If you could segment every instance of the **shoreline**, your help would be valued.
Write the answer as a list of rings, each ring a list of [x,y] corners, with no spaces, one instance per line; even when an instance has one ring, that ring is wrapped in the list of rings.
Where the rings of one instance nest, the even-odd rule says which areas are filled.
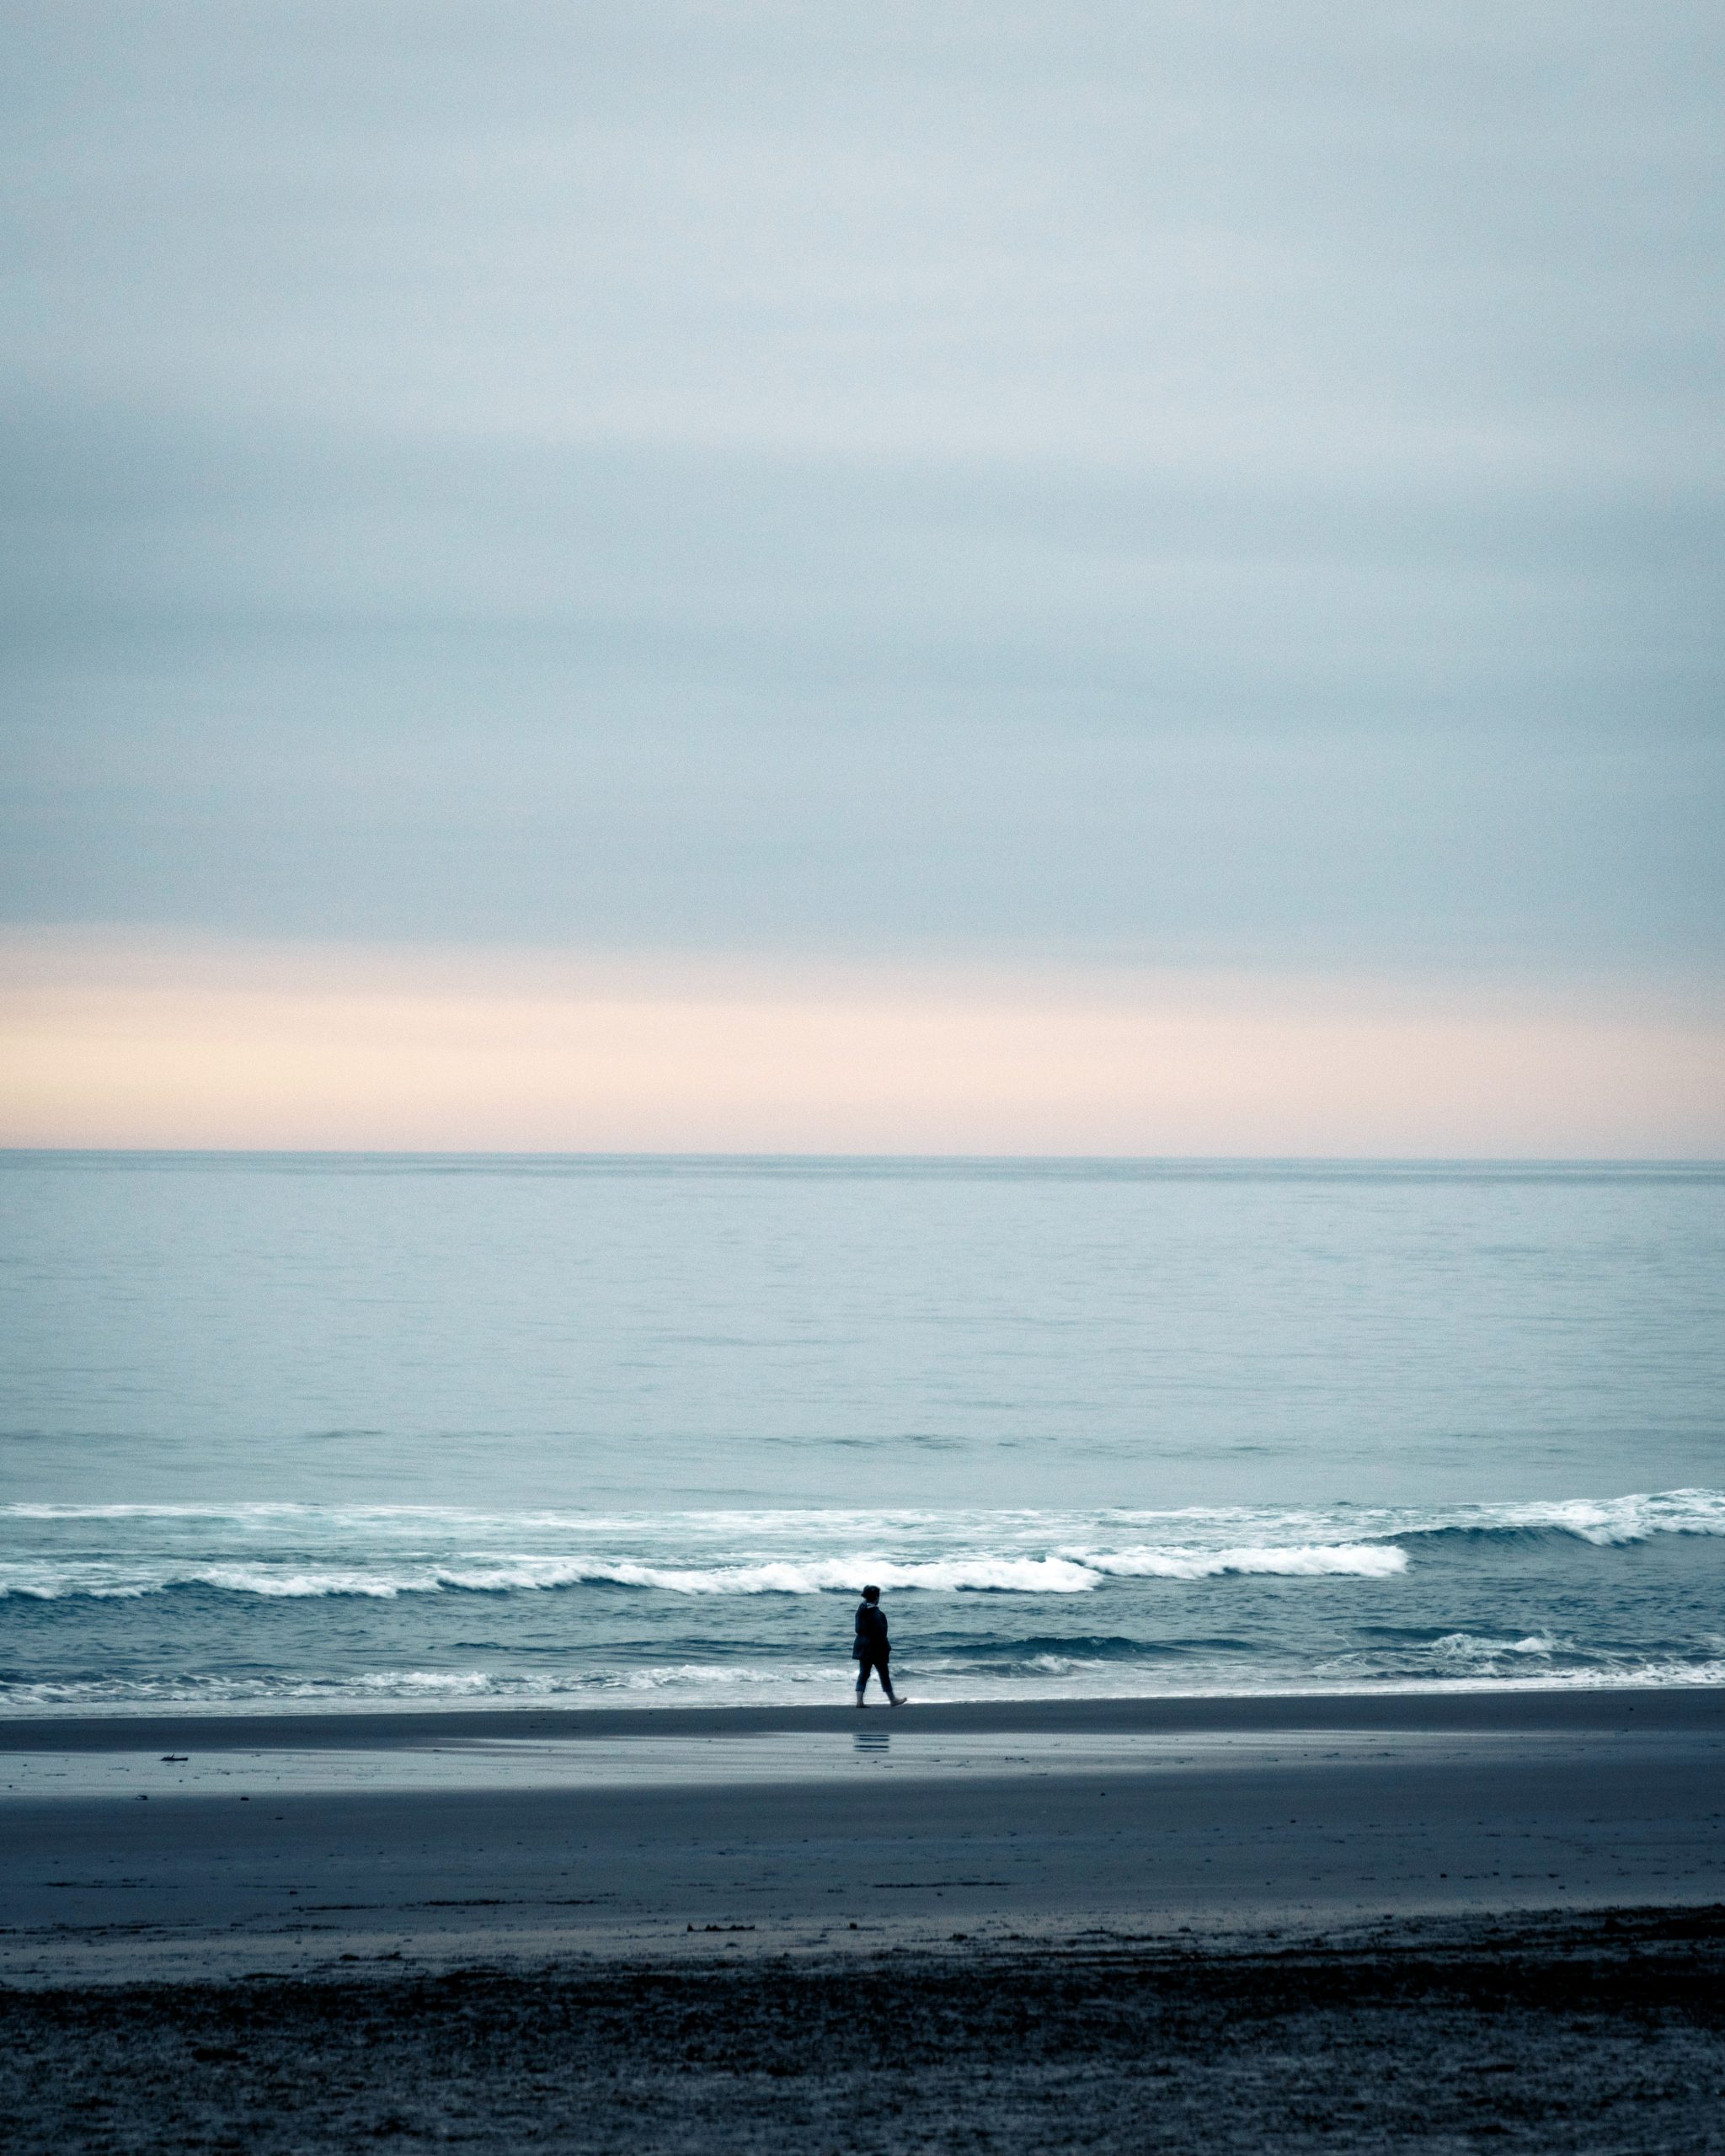
[[[1172,1694],[909,1703],[901,1712],[873,1702],[864,1711],[879,1721],[945,1736],[1020,1734],[1263,1735],[1292,1732],[1599,1732],[1615,1730],[1725,1732],[1725,1686],[1542,1687],[1517,1684],[1493,1689]],[[0,1716],[0,1754],[173,1750],[194,1742],[203,1750],[323,1749],[348,1751],[419,1747],[434,1742],[531,1740],[578,1743],[583,1740],[777,1736],[852,1731],[862,1717],[842,1696],[831,1705],[595,1707],[458,1706],[237,1711],[179,1707],[135,1713]]]

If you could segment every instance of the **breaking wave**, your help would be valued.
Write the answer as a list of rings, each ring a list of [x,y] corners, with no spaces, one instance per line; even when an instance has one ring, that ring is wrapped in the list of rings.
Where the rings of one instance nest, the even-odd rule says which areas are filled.
[[[997,1543],[1040,1538],[1047,1547],[1065,1547],[1132,1529],[1161,1530],[1172,1545],[1194,1543],[1279,1545],[1310,1541],[1327,1545],[1447,1535],[1566,1535],[1605,1547],[1669,1534],[1725,1536],[1725,1490],[1689,1487],[1611,1497],[1509,1502],[1461,1502],[1400,1507],[1187,1507],[1159,1511],[1116,1508],[1084,1513],[1022,1510],[836,1512],[809,1508],[698,1510],[643,1515],[549,1507],[502,1512],[435,1505],[350,1505],[280,1502],[218,1504],[12,1502],[0,1506],[0,1521],[74,1526],[81,1523],[128,1523],[184,1532],[229,1525],[248,1537],[301,1530],[323,1536],[387,1543],[444,1537],[487,1540],[511,1535],[654,1537],[692,1545],[846,1536],[866,1545],[930,1537],[995,1538]]]
[[[1134,1548],[1111,1553],[1085,1552],[1076,1560],[1102,1576],[1190,1580],[1233,1574],[1294,1577],[1338,1576],[1386,1579],[1407,1570],[1407,1555],[1394,1545],[1354,1543],[1231,1548],[1214,1551],[1183,1548]]]
[[[1566,1536],[1603,1548],[1642,1543],[1659,1534],[1725,1536],[1725,1492],[1694,1488],[1651,1494],[1634,1494],[1611,1500],[1578,1500],[1462,1508],[1426,1521],[1413,1516],[1397,1531],[1407,1538],[1445,1536],[1505,1539]]]
[[[1632,1546],[1660,1536],[1725,1536],[1725,1492],[1686,1489],[1605,1499],[1448,1507],[1289,1508],[1193,1508],[1160,1513],[695,1513],[617,1518],[550,1509],[505,1514],[428,1507],[11,1505],[0,1509],[13,1553],[0,1562],[0,1598],[122,1600],[195,1592],[274,1600],[542,1593],[582,1588],[643,1591],[682,1597],[814,1596],[854,1593],[867,1579],[897,1592],[1063,1597],[1092,1593],[1111,1581],[1189,1582],[1241,1577],[1392,1581],[1445,1548],[1565,1541],[1603,1549]]]
[[[1398,1548],[1364,1545],[1199,1550],[1137,1549],[1033,1556],[969,1556],[900,1562],[873,1556],[810,1561],[776,1561],[706,1567],[656,1565],[628,1560],[522,1556],[508,1561],[403,1568],[222,1563],[170,1566],[98,1563],[0,1565],[0,1598],[121,1599],[194,1589],[279,1599],[355,1597],[379,1599],[443,1592],[497,1594],[608,1586],[692,1596],[854,1594],[866,1580],[900,1591],[1065,1596],[1094,1591],[1108,1577],[1194,1580],[1231,1575],[1386,1578],[1405,1571],[1408,1559]]]

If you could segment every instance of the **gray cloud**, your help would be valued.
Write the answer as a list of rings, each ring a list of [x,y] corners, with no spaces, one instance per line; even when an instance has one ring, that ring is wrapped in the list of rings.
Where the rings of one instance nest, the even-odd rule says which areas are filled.
[[[1586,7],[784,8],[72,5],[15,10],[0,160],[20,238],[5,348],[8,705],[0,901],[13,919],[144,921],[268,932],[1297,961],[1717,969],[1719,815],[1718,40],[1706,9]]]

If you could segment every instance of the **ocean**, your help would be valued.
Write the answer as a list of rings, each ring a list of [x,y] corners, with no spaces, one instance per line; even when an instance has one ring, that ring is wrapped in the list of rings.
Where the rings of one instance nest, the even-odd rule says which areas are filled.
[[[1725,1167],[1704,1164],[1423,1164],[84,1154],[0,1154],[0,1710],[14,1713],[508,1704],[697,1705],[846,1700],[854,1594],[866,1579],[883,1588],[899,1680],[914,1698],[1725,1682]]]

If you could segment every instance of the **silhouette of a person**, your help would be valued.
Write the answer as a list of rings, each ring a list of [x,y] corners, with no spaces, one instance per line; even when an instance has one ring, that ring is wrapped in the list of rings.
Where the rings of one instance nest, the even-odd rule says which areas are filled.
[[[881,1685],[893,1707],[905,1703],[904,1695],[894,1692],[889,1665],[890,1650],[887,1620],[879,1607],[879,1588],[869,1584],[862,1589],[862,1598],[857,1613],[853,1656],[858,1665],[856,1704],[860,1710],[864,1705],[864,1694],[871,1670],[878,1673]]]

